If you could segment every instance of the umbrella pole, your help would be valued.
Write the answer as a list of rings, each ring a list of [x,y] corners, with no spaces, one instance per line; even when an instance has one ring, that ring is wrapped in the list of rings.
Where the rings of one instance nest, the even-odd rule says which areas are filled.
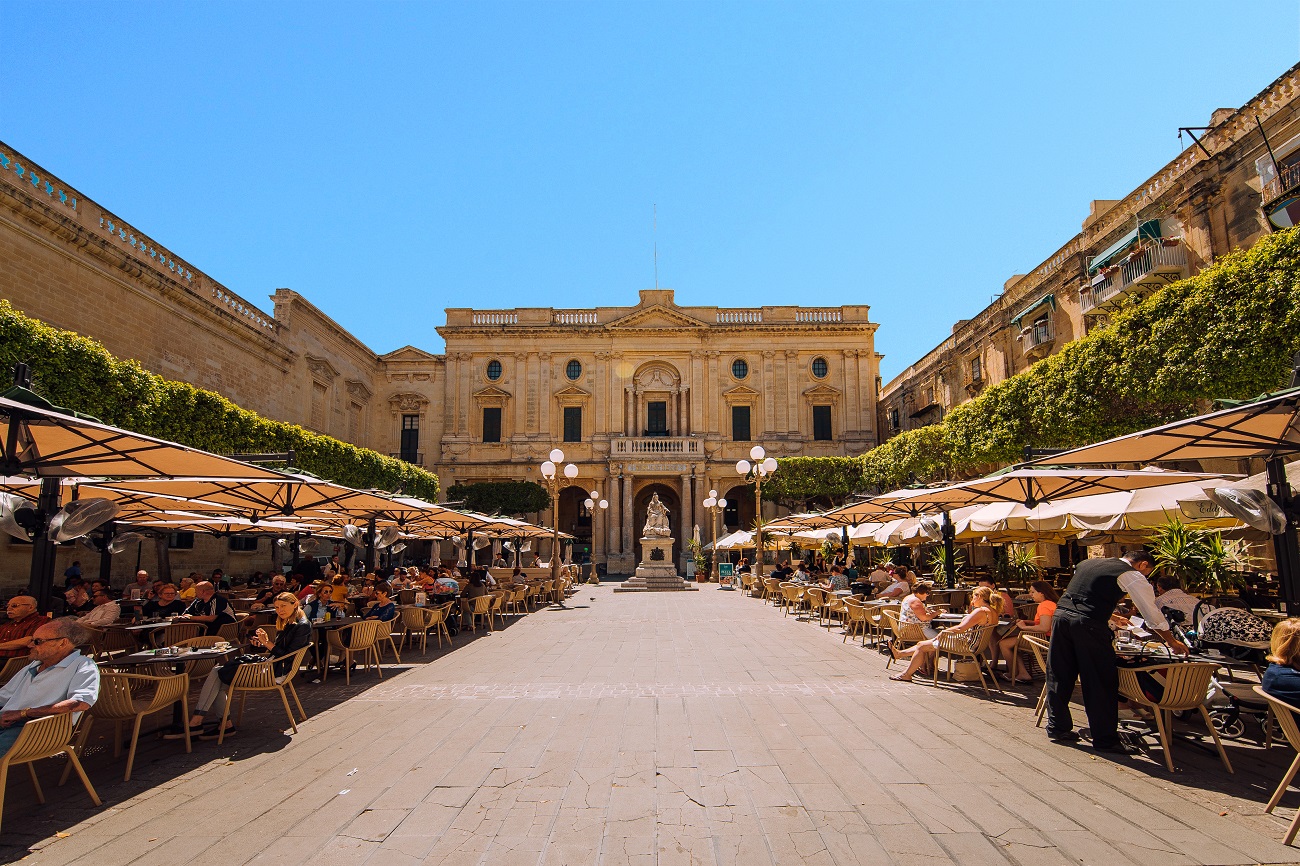
[[[375,543],[376,521],[373,516],[368,521],[364,568],[366,574],[374,573],[375,568]]]
[[[950,514],[946,509],[942,514],[942,533],[945,567],[946,589],[955,589],[955,528],[951,520]]]
[[[56,477],[42,478],[38,504],[38,508],[42,516],[42,527],[34,538],[29,583],[29,594],[37,600],[38,610],[47,611],[52,597],[55,556],[55,544],[48,534],[49,521],[60,508],[62,487],[60,479]],[[11,429],[17,425],[11,424]]]
[[[99,579],[107,585],[111,585],[111,576],[112,554],[110,547],[111,542],[115,534],[116,523],[110,522],[102,528],[102,546],[100,550]]]
[[[1300,613],[1300,545],[1298,545],[1296,528],[1291,509],[1292,492],[1286,476],[1284,459],[1272,458],[1267,463],[1268,493],[1288,517],[1285,532],[1273,536],[1274,549],[1278,567],[1281,596],[1288,614]]]

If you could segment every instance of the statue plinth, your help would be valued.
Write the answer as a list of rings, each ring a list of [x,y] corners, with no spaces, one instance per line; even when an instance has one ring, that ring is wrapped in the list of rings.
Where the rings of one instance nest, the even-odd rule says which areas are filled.
[[[635,576],[615,588],[614,592],[681,591],[689,591],[697,589],[693,584],[689,584],[678,575],[673,559],[673,537],[641,537],[642,559],[636,569]]]

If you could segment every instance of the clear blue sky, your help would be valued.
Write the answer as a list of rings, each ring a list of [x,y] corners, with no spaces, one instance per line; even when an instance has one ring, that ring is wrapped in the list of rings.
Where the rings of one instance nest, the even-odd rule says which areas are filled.
[[[1080,228],[1090,199],[1122,196],[1179,152],[1177,126],[1205,126],[1214,107],[1241,105],[1298,59],[1300,25],[1296,2],[770,3],[26,3],[9,0],[0,63],[0,138],[256,304],[280,285],[297,289],[380,353],[408,343],[437,352],[444,307],[628,305],[653,281],[652,205],[658,206],[659,282],[685,304],[870,304],[886,380],[946,336],[953,322],[984,307],[1009,276],[1033,268]]]

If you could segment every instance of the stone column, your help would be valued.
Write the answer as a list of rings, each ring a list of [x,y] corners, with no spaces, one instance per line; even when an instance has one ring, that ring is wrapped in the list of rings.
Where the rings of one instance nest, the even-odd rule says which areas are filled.
[[[633,475],[624,468],[622,498],[623,503],[622,514],[622,551],[624,555],[632,556],[635,565],[635,548],[633,543],[634,519],[632,508],[632,497]]]
[[[784,364],[787,392],[786,410],[788,421],[786,428],[787,432],[793,437],[798,435],[801,429],[802,417],[802,408],[798,400],[798,353],[794,351],[786,351]]]
[[[611,555],[619,550],[619,535],[618,531],[621,524],[621,498],[620,479],[612,470],[607,470],[606,489],[606,498],[610,506],[606,512],[607,518],[605,529],[606,540],[605,544],[607,564]]]
[[[542,432],[544,438],[554,441],[559,439],[552,427],[551,420],[551,412],[553,371],[551,367],[551,353],[539,353],[539,428]]]
[[[770,435],[775,429],[774,417],[775,411],[776,394],[774,378],[774,351],[768,350],[762,352],[762,362],[759,380],[764,410],[762,428],[752,432],[756,441],[761,442],[764,437]]]
[[[686,542],[692,538],[694,525],[693,512],[694,505],[691,478],[689,474],[680,475],[682,538],[681,546],[683,562],[679,565],[683,574],[686,569],[686,563],[692,556]]]

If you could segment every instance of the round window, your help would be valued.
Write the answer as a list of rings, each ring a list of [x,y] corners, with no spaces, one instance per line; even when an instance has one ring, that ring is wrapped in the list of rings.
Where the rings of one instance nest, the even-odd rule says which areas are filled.
[[[737,379],[744,379],[748,374],[748,365],[746,361],[742,359],[737,359],[733,361],[732,368],[732,374]]]
[[[812,363],[812,372],[815,378],[824,378],[828,372],[828,364],[824,357],[816,357]]]
[[[486,369],[486,374],[489,380],[495,381],[500,379],[502,374],[502,366],[499,360],[494,359],[489,362]]]
[[[566,367],[566,375],[569,380],[576,380],[582,375],[582,365],[578,360],[574,359],[569,361]]]

